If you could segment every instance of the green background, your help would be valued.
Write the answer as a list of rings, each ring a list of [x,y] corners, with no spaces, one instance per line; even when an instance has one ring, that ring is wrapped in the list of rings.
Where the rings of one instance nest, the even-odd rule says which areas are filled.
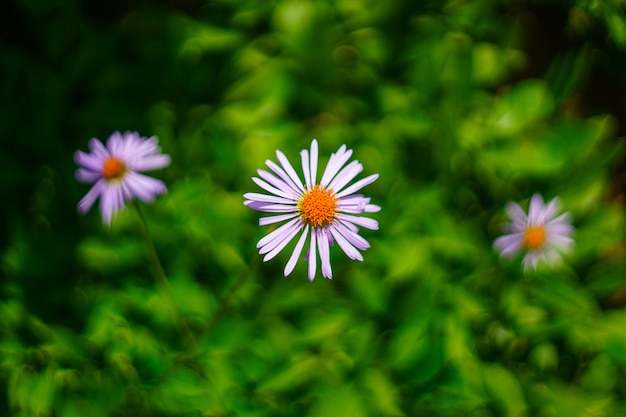
[[[0,16],[0,186],[2,190],[0,248],[0,416],[149,416],[485,416],[622,416],[626,414],[626,247],[625,235],[626,17],[623,1],[514,1],[234,0],[88,1],[9,0]],[[371,244],[362,263],[349,260],[336,245],[331,250],[334,278],[308,282],[303,260],[287,279],[281,274],[294,243],[274,260],[263,264],[254,245],[271,228],[257,226],[260,214],[243,206],[243,193],[261,191],[250,179],[279,148],[295,163],[312,138],[319,140],[321,164],[344,143],[364,166],[363,176],[380,172],[380,178],[364,190],[383,210],[370,216],[380,221],[380,231],[361,231]],[[169,193],[142,207],[176,303],[152,279],[136,208],[121,212],[111,228],[104,226],[96,206],[84,217],[74,207],[90,187],[75,181],[73,153],[94,137],[104,140],[116,129],[157,136],[172,165],[150,174],[167,182]],[[575,227],[575,247],[561,265],[523,273],[520,258],[500,260],[491,243],[502,231],[507,200],[526,206],[535,191],[549,199],[559,196]],[[181,316],[198,342],[194,348],[182,343]]]

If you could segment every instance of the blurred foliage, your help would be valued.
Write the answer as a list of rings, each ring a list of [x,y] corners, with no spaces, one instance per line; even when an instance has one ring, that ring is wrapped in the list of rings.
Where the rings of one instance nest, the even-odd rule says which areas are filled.
[[[9,0],[0,18],[0,101],[0,183],[3,194],[0,242],[0,414],[15,416],[325,416],[622,416],[626,411],[626,328],[625,153],[626,19],[623,1],[446,0],[417,2],[356,0],[177,0],[113,2]],[[333,247],[334,280],[307,281],[303,261],[287,280],[281,275],[287,253],[263,265],[254,244],[268,230],[257,226],[258,214],[243,206],[242,193],[257,189],[250,179],[279,148],[292,158],[316,136],[323,160],[345,142],[369,173],[380,172],[380,179],[366,190],[383,210],[375,215],[382,228],[363,234],[372,244],[362,264],[350,261]],[[109,230],[95,210],[83,217],[76,214],[75,205],[88,188],[74,180],[73,152],[93,137],[104,139],[116,129],[158,136],[163,150],[172,156],[172,166],[155,174],[166,181],[170,192],[144,208],[156,247],[171,284],[175,307],[150,277],[136,211],[123,211]],[[505,219],[504,204],[511,200],[526,205],[533,192],[560,199],[574,219],[576,247],[562,265],[523,274],[519,260],[501,262],[491,246]],[[177,307],[197,340],[197,349],[186,348],[179,336]]]

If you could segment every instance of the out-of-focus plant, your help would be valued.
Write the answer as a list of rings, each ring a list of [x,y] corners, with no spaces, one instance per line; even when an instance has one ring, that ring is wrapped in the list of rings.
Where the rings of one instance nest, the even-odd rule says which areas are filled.
[[[346,416],[473,416],[622,415],[626,407],[620,376],[626,368],[624,201],[617,180],[624,153],[622,117],[609,103],[590,95],[599,82],[596,74],[614,74],[615,92],[622,88],[619,72],[600,71],[622,60],[620,29],[625,24],[619,2],[449,1],[391,2],[282,0],[277,2],[220,0],[137,4],[113,1],[102,8],[96,3],[14,1],[7,6],[15,17],[1,26],[2,102],[11,104],[0,116],[0,150],[0,183],[6,195],[2,209],[0,315],[0,414],[23,416]],[[280,263],[261,263],[254,244],[267,233],[241,201],[256,170],[280,148],[290,160],[315,137],[325,150],[346,144],[379,177],[367,193],[385,209],[376,215],[380,227],[362,264],[334,255],[333,279],[305,283],[306,267],[301,261],[287,279]],[[171,304],[153,284],[143,258],[143,238],[134,232],[142,220],[134,209],[120,212],[111,228],[102,228],[97,216],[76,216],[74,206],[85,190],[73,181],[72,153],[85,139],[120,129],[153,133],[173,160],[163,176],[169,191],[144,210],[154,244],[171,287]],[[492,245],[507,217],[502,209],[508,201],[527,202],[534,193],[560,197],[562,209],[572,215],[575,244],[561,265],[524,272],[519,264],[502,261]],[[182,316],[197,343],[197,350],[188,350],[178,328]],[[559,36],[535,38],[546,20]]]

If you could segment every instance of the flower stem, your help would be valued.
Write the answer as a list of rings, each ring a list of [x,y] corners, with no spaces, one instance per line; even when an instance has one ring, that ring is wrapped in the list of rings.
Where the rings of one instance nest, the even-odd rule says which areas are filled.
[[[173,292],[155,249],[153,241],[151,237],[146,219],[138,202],[133,201],[139,215],[141,222],[141,229],[142,235],[147,251],[147,255],[150,269],[155,280],[160,294],[166,302],[175,311],[176,319],[177,329],[184,343],[187,352],[194,353],[198,347],[195,339],[188,326],[187,322],[176,304]]]
[[[259,256],[254,256],[250,263],[250,267],[243,271],[239,276],[235,282],[228,290],[221,299],[217,307],[212,314],[205,325],[200,331],[201,336],[204,338],[212,330],[229,306],[237,293],[254,273],[259,263]]]

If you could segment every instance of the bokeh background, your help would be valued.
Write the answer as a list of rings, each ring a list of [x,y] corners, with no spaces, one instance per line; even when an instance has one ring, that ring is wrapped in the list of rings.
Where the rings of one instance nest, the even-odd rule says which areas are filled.
[[[626,10],[623,1],[442,0],[398,1],[350,0],[168,0],[150,1],[8,0],[0,12],[0,186],[2,190],[0,248],[0,415],[25,417],[178,416],[363,416],[590,417],[626,415],[626,253],[624,208],[626,188]],[[322,161],[344,143],[365,166],[363,175],[381,174],[365,191],[383,210],[373,215],[380,223],[380,231],[362,231],[372,246],[362,263],[349,260],[337,246],[331,249],[335,279],[308,281],[303,260],[288,279],[281,274],[291,249],[263,264],[254,245],[270,228],[257,226],[260,214],[244,207],[242,193],[259,190],[250,179],[279,148],[292,160],[317,137]],[[85,217],[76,214],[75,205],[90,187],[75,182],[73,153],[94,137],[104,140],[116,129],[157,136],[173,164],[153,175],[166,181],[170,192],[143,208],[176,302],[172,304],[151,276],[137,212],[132,206],[118,216],[111,229],[103,225],[96,206]],[[576,246],[560,265],[523,273],[519,257],[505,262],[491,247],[506,219],[504,204],[517,200],[524,208],[535,191],[548,199],[558,196],[574,220]],[[189,350],[178,330],[182,316],[198,344]]]

